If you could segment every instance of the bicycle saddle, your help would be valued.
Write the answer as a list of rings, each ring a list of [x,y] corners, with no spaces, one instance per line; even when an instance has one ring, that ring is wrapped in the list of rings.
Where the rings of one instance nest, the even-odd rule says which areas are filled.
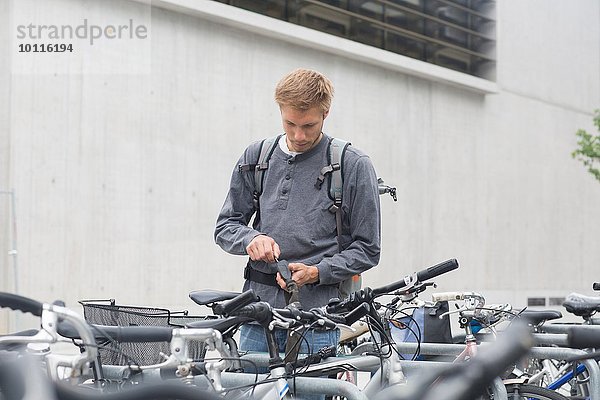
[[[538,325],[543,322],[551,320],[558,319],[562,317],[562,312],[555,310],[539,310],[541,311],[533,310],[525,310],[518,315],[525,318],[534,325]]]
[[[578,316],[585,317],[589,317],[597,311],[600,311],[600,297],[587,296],[577,293],[570,293],[566,298],[563,304],[567,311]]]
[[[194,291],[189,293],[189,297],[196,303],[200,305],[209,305],[231,299],[235,297],[241,293],[237,292],[233,292],[205,289]]]

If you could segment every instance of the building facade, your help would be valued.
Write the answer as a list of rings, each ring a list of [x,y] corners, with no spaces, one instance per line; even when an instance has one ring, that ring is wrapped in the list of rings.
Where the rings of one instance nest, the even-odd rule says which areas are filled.
[[[380,265],[365,274],[363,283],[374,287],[449,258],[458,258],[460,269],[438,279],[439,291],[469,290],[481,292],[492,302],[511,302],[518,307],[537,297],[548,304],[574,291],[590,294],[600,266],[600,186],[572,156],[579,127],[593,132],[592,114],[600,105],[600,5],[597,1],[505,0],[495,3],[494,73],[477,76],[219,2],[204,0],[114,1],[52,0],[52,10],[34,11],[30,0],[3,0],[0,7],[0,77],[0,191],[13,194],[0,195],[0,290],[19,293],[43,301],[63,300],[74,310],[82,311],[76,300],[116,298],[117,303],[160,306],[206,313],[187,298],[190,291],[203,288],[240,290],[245,258],[227,255],[213,243],[213,230],[236,160],[248,143],[282,131],[273,93],[277,79],[297,66],[317,69],[332,79],[337,93],[324,132],[346,139],[371,156],[379,176],[397,188],[398,202],[382,196],[382,255]],[[48,37],[54,23],[62,36],[51,43],[70,43],[65,23],[52,22],[61,14],[72,25],[86,25],[90,36],[75,42],[77,50],[61,57],[19,53],[19,45],[42,43],[31,35]],[[118,41],[106,39],[131,19],[131,28],[120,39],[127,52],[111,54]],[[3,311],[0,330],[25,327],[27,317],[16,320]],[[104,36],[88,47],[94,25],[102,26]],[[146,29],[146,37],[126,37],[136,23]],[[49,28],[29,32],[30,14]],[[129,55],[136,62],[115,69]],[[99,49],[105,52],[93,59],[85,55]]]

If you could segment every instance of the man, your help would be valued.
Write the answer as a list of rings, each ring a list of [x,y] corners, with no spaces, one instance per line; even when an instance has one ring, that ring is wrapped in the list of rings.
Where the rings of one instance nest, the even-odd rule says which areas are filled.
[[[233,173],[228,194],[217,221],[215,235],[216,243],[228,253],[249,256],[250,260],[246,268],[244,290],[252,288],[261,299],[280,309],[286,305],[284,293],[285,281],[277,271],[277,260],[287,260],[292,278],[299,288],[299,296],[303,309],[324,306],[330,298],[339,297],[338,287],[341,282],[378,264],[380,252],[380,209],[376,174],[368,156],[351,146],[346,147],[343,160],[342,232],[338,239],[336,225],[336,215],[330,211],[332,201],[329,196],[327,179],[322,185],[315,185],[324,167],[330,164],[328,154],[330,138],[323,133],[323,125],[329,111],[333,94],[333,84],[319,72],[298,68],[282,78],[276,87],[275,99],[280,109],[284,131],[273,150],[262,178],[262,192],[257,197],[254,167],[258,162],[261,151],[261,142],[252,143],[240,158]],[[257,325],[246,325],[241,328],[240,349],[248,351],[267,351],[263,329]],[[315,351],[324,346],[337,344],[339,332],[308,332],[307,339],[311,350]],[[286,337],[285,332],[276,332],[279,348],[284,351]],[[247,226],[254,214],[253,227]]]

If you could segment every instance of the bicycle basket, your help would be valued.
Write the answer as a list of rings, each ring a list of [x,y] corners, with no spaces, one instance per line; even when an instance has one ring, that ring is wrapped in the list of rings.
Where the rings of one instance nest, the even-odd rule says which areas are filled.
[[[117,305],[114,299],[108,300],[83,300],[79,301],[83,308],[85,320],[91,324],[115,326],[163,326],[184,327],[187,323],[209,318],[205,316],[189,316],[186,311],[174,312],[164,308],[121,305]],[[144,365],[158,364],[164,360],[160,353],[168,355],[170,351],[169,343],[163,342],[123,343],[116,341],[107,341],[99,344],[100,363],[107,365],[127,365],[131,364]],[[205,344],[200,341],[190,341],[188,346],[189,356],[195,360],[203,359],[206,352]]]

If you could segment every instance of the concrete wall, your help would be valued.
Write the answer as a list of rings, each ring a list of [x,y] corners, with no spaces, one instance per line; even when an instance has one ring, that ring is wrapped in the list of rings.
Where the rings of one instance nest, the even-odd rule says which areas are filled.
[[[116,298],[119,303],[157,305],[203,312],[186,297],[189,291],[202,288],[240,289],[243,258],[225,254],[212,241],[214,221],[222,203],[235,160],[249,142],[281,131],[278,111],[271,97],[276,80],[297,66],[316,68],[330,77],[336,86],[336,97],[324,131],[348,139],[372,156],[379,175],[398,188],[398,203],[382,197],[383,247],[381,265],[365,274],[365,283],[374,286],[454,256],[461,262],[461,269],[438,280],[440,290],[480,290],[491,301],[509,301],[522,306],[529,295],[565,295],[572,291],[589,292],[600,265],[600,248],[596,243],[600,233],[600,186],[570,155],[576,144],[575,130],[592,127],[592,112],[600,103],[600,4],[593,0],[574,3],[555,1],[498,1],[498,94],[481,94],[227,26],[203,18],[154,7],[151,11],[151,49],[148,73],[42,73],[39,65],[29,65],[29,74],[13,70],[6,85],[0,85],[0,105],[7,103],[11,119],[0,128],[1,168],[9,158],[10,168],[0,170],[0,178],[12,182],[17,194],[21,293],[47,302],[60,297],[78,311],[77,300],[85,298]],[[86,2],[115,20],[143,17],[149,7],[138,3],[116,2],[104,9],[95,2]],[[54,10],[72,10],[74,0],[52,0]],[[0,249],[7,248],[3,224]],[[0,40],[15,33],[3,30]]]
[[[0,193],[4,191],[8,191],[9,186],[10,132],[9,117],[10,113],[9,109],[10,103],[10,71],[9,73],[10,57],[5,56],[10,53],[7,40],[0,40],[0,54],[6,55],[0,58]],[[5,194],[0,194],[0,290],[7,291],[13,289],[9,286],[10,278],[9,272],[10,268],[8,253],[10,240],[9,233],[9,196]],[[7,38],[9,34],[9,26],[8,22],[9,6],[9,2],[0,2],[0,38]],[[4,311],[0,311],[0,331],[7,328],[8,320],[8,312]]]

